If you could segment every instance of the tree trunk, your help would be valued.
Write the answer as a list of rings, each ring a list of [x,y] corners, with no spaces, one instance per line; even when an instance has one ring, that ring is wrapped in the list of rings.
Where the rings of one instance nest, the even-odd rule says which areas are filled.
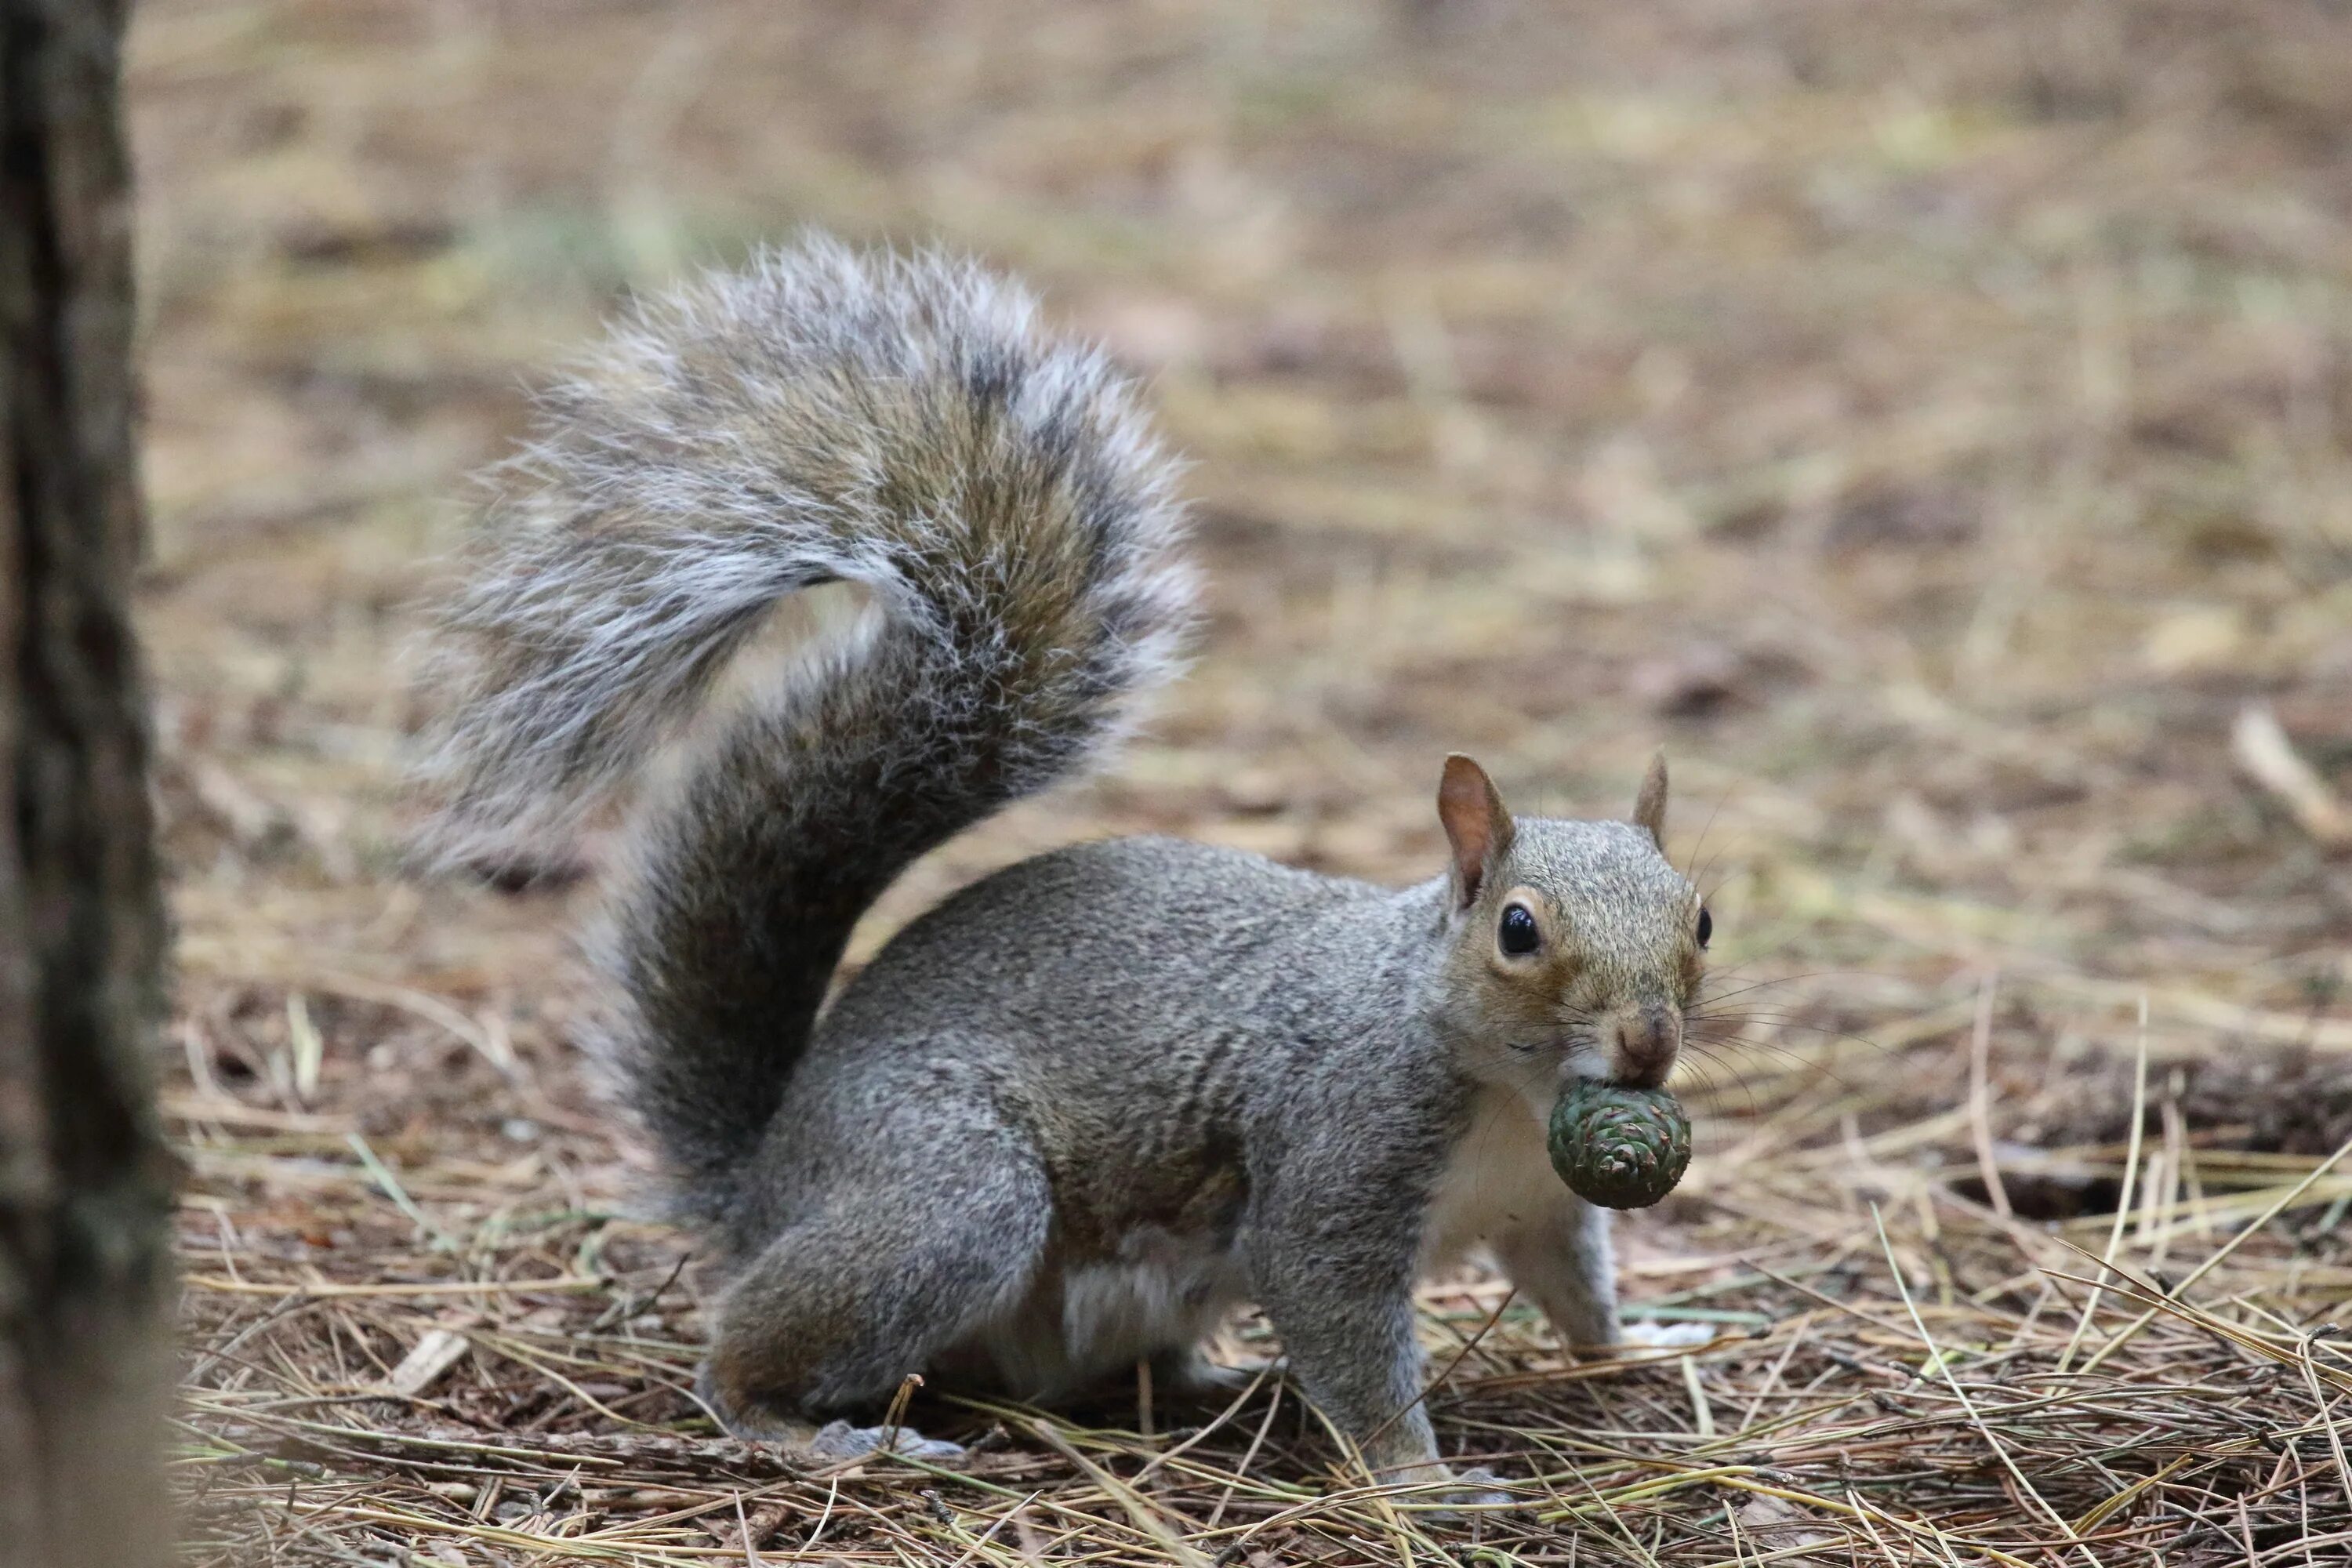
[[[163,945],[146,774],[145,718],[128,596],[141,535],[132,437],[131,288],[127,163],[117,109],[123,0],[0,0],[0,313],[7,341],[0,373],[0,442],[10,483],[0,501],[0,1568],[155,1568],[170,1556],[161,1447],[170,1391],[170,1163],[154,1119],[148,1066]]]

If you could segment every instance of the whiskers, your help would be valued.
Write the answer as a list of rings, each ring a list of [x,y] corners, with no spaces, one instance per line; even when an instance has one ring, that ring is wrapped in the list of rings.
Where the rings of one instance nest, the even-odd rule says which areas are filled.
[[[1555,1074],[1559,1064],[1579,1070],[1590,1069],[1597,1062],[1605,1073],[1610,1056],[1601,1037],[1601,1015],[1592,1009],[1562,1003],[1554,1011],[1555,1039],[1558,1048],[1553,1058]]]
[[[1800,1076],[1808,1086],[1824,1081],[1844,1090],[1855,1087],[1833,1066],[1836,1047],[1855,1044],[1881,1056],[1892,1054],[1874,1040],[1821,1020],[1817,999],[1798,997],[1782,1000],[1770,993],[1837,972],[1816,971],[1723,986],[1720,982],[1737,977],[1738,969],[1708,976],[1708,984],[1684,1011],[1684,1062],[1681,1067],[1709,1097],[1725,1094],[1718,1074],[1745,1095],[1749,1114],[1759,1113],[1761,1102],[1755,1070],[1764,1060],[1777,1069],[1769,1077]],[[1793,1045],[1780,1037],[1789,1033],[1814,1037],[1809,1041]]]

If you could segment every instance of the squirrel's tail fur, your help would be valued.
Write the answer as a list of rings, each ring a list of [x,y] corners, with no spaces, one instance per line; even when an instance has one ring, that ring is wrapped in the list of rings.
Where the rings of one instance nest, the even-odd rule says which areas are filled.
[[[630,858],[602,948],[622,1012],[612,1063],[665,1156],[688,1214],[716,1220],[777,1106],[855,921],[910,860],[1007,803],[1078,771],[1123,732],[1134,696],[1171,673],[1192,602],[1170,460],[1149,433],[1128,386],[1097,353],[1043,336],[1027,294],[959,260],[858,254],[820,238],[637,307],[597,355],[554,390],[434,628],[432,680],[442,711],[424,773],[444,804],[442,845],[452,856],[570,828],[698,707],[722,668],[786,595],[830,580],[862,584],[876,603],[862,628],[728,716],[693,751],[681,776],[635,809]]]

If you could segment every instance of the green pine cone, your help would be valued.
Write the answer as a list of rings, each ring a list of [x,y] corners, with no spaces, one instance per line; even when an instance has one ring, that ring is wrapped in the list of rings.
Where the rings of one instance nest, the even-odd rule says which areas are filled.
[[[1673,1096],[1662,1090],[1622,1088],[1589,1079],[1580,1080],[1560,1096],[1550,1118],[1548,1147],[1554,1168],[1570,1188],[1591,1203],[1614,1209],[1643,1207],[1655,1204],[1674,1188],[1686,1170],[1692,1151],[1689,1119]]]

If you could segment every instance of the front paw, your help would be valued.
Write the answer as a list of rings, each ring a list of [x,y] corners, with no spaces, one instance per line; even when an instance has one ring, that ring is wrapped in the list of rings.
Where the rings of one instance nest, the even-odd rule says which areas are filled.
[[[1461,1518],[1464,1510],[1475,1510],[1484,1511],[1515,1509],[1525,1505],[1525,1500],[1504,1489],[1506,1484],[1490,1468],[1480,1466],[1463,1469],[1453,1476],[1454,1486],[1443,1496],[1446,1505],[1438,1515],[1444,1518]]]
[[[1722,1331],[1716,1326],[1699,1322],[1661,1322],[1650,1321],[1624,1325],[1618,1334],[1615,1348],[1619,1350],[1645,1349],[1684,1349],[1709,1343]]]
[[[1459,1520],[1471,1510],[1492,1511],[1522,1506],[1524,1500],[1503,1489],[1507,1483],[1483,1465],[1457,1471],[1442,1463],[1433,1461],[1383,1472],[1380,1478],[1384,1485],[1415,1489],[1397,1493],[1394,1501],[1420,1506],[1414,1510],[1440,1520]]]

